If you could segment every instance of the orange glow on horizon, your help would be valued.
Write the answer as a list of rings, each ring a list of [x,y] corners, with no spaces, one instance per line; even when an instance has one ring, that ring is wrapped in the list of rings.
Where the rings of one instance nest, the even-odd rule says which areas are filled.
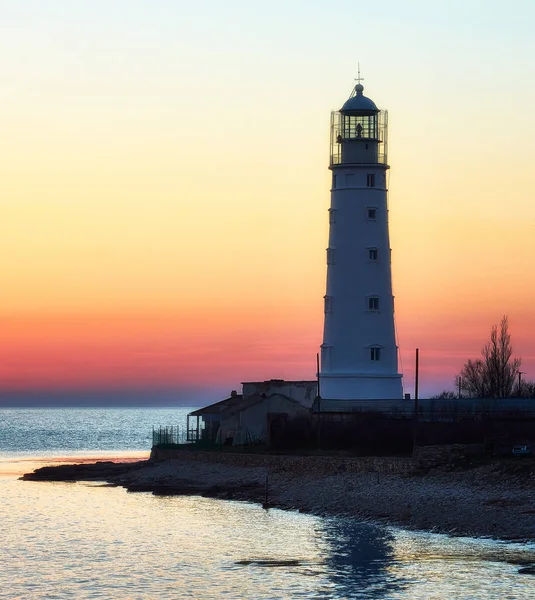
[[[57,0],[61,10],[33,2],[31,20],[23,3],[6,3],[0,42],[4,144],[0,145],[0,265],[3,273],[0,300],[0,390],[198,386],[238,386],[243,379],[313,379],[322,334],[331,175],[328,169],[329,117],[349,96],[356,66],[354,35],[338,36],[334,51],[331,34],[339,30],[339,12],[318,3],[267,3],[261,10],[244,4],[238,20],[224,3],[187,5],[187,19],[181,3],[140,4],[128,10]],[[531,30],[535,9],[529,4],[516,11],[453,2],[439,9],[431,2],[405,6],[388,0],[385,5],[345,6],[347,21],[367,22],[359,31],[359,59],[365,75],[365,94],[389,112],[389,210],[396,317],[406,391],[413,391],[414,348],[421,349],[422,395],[450,388],[465,359],[478,356],[492,325],[508,314],[515,354],[523,358],[524,378],[535,380],[535,284],[531,275],[535,253],[535,184],[532,179],[535,83],[529,75],[535,40]]]

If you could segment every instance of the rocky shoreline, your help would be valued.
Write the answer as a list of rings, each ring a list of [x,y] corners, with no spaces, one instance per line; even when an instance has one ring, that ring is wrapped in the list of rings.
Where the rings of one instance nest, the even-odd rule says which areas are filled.
[[[211,456],[205,460],[185,454],[181,457],[160,461],[151,460],[126,463],[102,461],[91,464],[63,465],[43,467],[22,477],[27,481],[104,481],[113,486],[121,486],[132,492],[151,492],[157,495],[192,495],[257,502],[273,507],[308,512],[320,515],[340,515],[400,525],[406,528],[517,541],[535,541],[535,496],[533,492],[535,470],[525,464],[519,468],[498,462],[465,466],[457,470],[435,469],[425,473],[348,472],[346,468],[332,472],[304,469],[295,470],[282,466],[280,460],[260,466],[246,466],[219,463]],[[308,457],[310,464],[314,464],[314,457]]]

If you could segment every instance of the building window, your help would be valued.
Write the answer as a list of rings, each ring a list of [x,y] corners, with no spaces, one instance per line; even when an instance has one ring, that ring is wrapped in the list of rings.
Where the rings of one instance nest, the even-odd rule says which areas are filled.
[[[378,259],[378,249],[376,248],[369,248],[368,251],[368,257],[369,261],[377,261]]]
[[[375,174],[367,174],[367,187],[375,187]]]
[[[381,356],[381,348],[377,347],[374,347],[370,348],[370,357],[372,361],[379,361]]]
[[[336,223],[336,209],[331,209],[333,208],[329,209],[329,224],[331,224],[331,225]]]
[[[327,264],[331,265],[334,264],[335,260],[335,250],[331,248],[328,248],[327,251]]]
[[[371,311],[378,311],[379,309],[379,297],[377,296],[372,296],[368,297],[368,310]]]
[[[367,216],[368,220],[376,220],[377,214],[377,209],[372,207],[368,207],[370,208],[367,208]]]
[[[332,189],[336,189],[337,177],[337,175],[333,175],[332,180]]]
[[[325,296],[324,297],[324,313],[327,314],[331,314],[332,310],[332,297],[327,295]]]

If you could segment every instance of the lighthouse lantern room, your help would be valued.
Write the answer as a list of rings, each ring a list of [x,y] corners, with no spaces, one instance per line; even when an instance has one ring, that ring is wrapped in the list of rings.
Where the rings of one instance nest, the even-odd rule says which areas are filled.
[[[329,245],[327,249],[327,282],[324,300],[324,336],[321,348],[320,395],[325,400],[402,399],[401,376],[398,372],[398,357],[394,321],[394,304],[392,292],[391,259],[388,224],[387,181],[387,111],[379,110],[372,100],[363,95],[363,87],[359,79],[350,97],[339,111],[333,111],[331,118],[331,141],[330,168],[332,172],[331,204],[329,211]]]

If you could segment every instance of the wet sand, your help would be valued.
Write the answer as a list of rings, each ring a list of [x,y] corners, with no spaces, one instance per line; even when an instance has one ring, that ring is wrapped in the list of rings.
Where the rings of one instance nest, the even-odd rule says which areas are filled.
[[[21,457],[17,456],[11,457],[5,455],[0,458],[0,476],[21,476],[31,471],[47,466],[56,466],[68,464],[90,464],[99,461],[108,461],[126,463],[147,459],[149,458],[149,452],[143,451],[136,452],[103,452],[80,455],[25,457]]]

